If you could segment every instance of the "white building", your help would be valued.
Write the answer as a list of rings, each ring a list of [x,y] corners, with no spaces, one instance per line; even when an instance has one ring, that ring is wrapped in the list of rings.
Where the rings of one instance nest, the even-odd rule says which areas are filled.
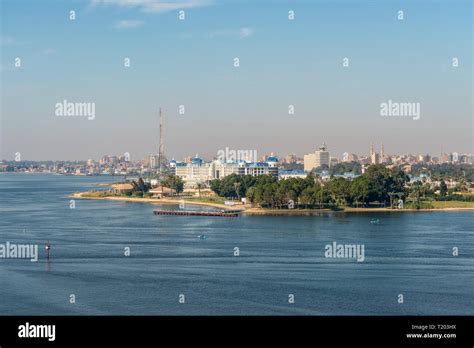
[[[203,160],[198,157],[194,157],[190,163],[176,162],[171,165],[175,167],[175,175],[181,178],[184,182],[187,187],[195,187],[199,183],[205,183],[210,180],[214,179],[211,163],[204,163]]]
[[[210,180],[221,179],[231,174],[244,175],[250,175],[255,176],[268,174],[273,176],[278,177],[278,159],[273,156],[268,158],[266,162],[251,163],[247,162],[232,162],[230,161],[226,163],[218,160],[206,163],[201,159],[197,157],[193,158],[190,163],[177,162],[173,160],[170,163],[170,167],[174,168],[176,176],[180,177],[185,182],[185,187],[190,188],[195,187],[199,183],[203,183],[207,184]]]
[[[350,153],[344,152],[342,158],[342,162],[349,162],[358,161],[359,159],[357,155],[352,153]]]
[[[159,156],[157,155],[150,155],[149,164],[150,162],[150,168],[159,168]]]
[[[220,161],[216,160],[211,163],[212,171],[214,180],[215,179],[220,179],[229,175],[234,174],[239,174],[239,167],[237,163],[229,162],[231,163],[224,163]]]
[[[308,174],[302,170],[288,170],[284,171],[280,171],[279,174],[279,178],[282,179],[299,178],[304,179],[306,178]]]

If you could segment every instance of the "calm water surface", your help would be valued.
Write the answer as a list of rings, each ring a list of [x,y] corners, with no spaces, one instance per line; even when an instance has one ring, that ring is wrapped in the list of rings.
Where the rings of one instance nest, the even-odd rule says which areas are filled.
[[[0,259],[0,313],[17,315],[56,314],[210,315],[214,314],[295,315],[437,315],[474,314],[474,212],[360,213],[330,213],[315,217],[268,217],[246,216],[234,218],[171,216],[155,216],[152,212],[157,205],[106,201],[76,200],[76,209],[70,209],[68,194],[97,187],[98,183],[118,181],[112,177],[78,177],[41,174],[0,174],[0,243],[39,243],[40,259],[36,263],[23,259]],[[333,242],[365,245],[365,261],[324,258],[325,245]],[[46,240],[50,241],[52,248],[50,262],[46,260],[43,247]],[[186,304],[177,303],[179,294],[185,294]],[[288,304],[288,294],[295,294],[295,304]],[[397,304],[397,294],[404,294],[404,304]],[[459,256],[452,257],[452,247],[459,247]],[[374,217],[382,220],[378,226],[369,223]],[[69,304],[70,294],[76,295],[76,304]],[[124,257],[124,247],[131,249],[130,257]],[[240,257],[233,256],[235,246],[240,249]],[[207,235],[207,240],[198,239],[198,235]]]

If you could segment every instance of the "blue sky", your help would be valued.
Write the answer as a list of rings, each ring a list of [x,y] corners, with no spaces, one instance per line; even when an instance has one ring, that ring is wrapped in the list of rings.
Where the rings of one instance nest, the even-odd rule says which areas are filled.
[[[387,153],[430,153],[437,155],[442,151],[473,152],[472,84],[472,1],[214,1],[194,0],[164,1],[142,0],[60,1],[1,0],[1,57],[2,137],[0,158],[10,159],[19,151],[24,159],[84,159],[129,152],[134,160],[158,150],[158,108],[162,106],[165,116],[165,149],[168,156],[177,158],[197,153],[206,157],[214,157],[219,149],[256,149],[260,155],[271,152],[281,155],[309,153],[325,141],[332,155],[340,157],[343,152],[367,153],[371,142],[383,142]],[[390,100],[405,102],[420,102],[421,120],[380,117],[380,103]],[[55,104],[64,100],[75,102],[95,102],[96,119],[56,117]],[[13,67],[16,56],[22,59],[21,69]],[[131,58],[131,68],[123,67],[124,57]],[[344,56],[350,59],[349,68],[341,67]],[[179,9],[185,10],[186,20],[178,20]],[[288,21],[288,10],[295,10],[295,20]],[[69,10],[76,10],[76,20],[69,20]],[[452,57],[459,58],[459,67],[452,68]],[[177,114],[180,103],[187,109],[184,115]],[[398,10],[404,10],[404,21],[397,20]],[[234,57],[240,58],[240,68],[233,68]],[[289,104],[295,105],[295,115],[288,115]]]

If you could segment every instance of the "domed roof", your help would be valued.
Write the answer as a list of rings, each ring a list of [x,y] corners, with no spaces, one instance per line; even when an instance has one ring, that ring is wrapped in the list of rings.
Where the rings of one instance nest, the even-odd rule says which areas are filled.
[[[278,158],[275,156],[270,156],[267,158],[267,162],[278,162]]]
[[[193,159],[192,157],[192,164],[202,164],[203,162],[203,160],[202,159],[198,157],[194,157]]]

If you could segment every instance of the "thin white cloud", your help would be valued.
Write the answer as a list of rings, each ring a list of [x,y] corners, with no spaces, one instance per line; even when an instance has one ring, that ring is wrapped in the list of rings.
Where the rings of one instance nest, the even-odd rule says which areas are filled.
[[[31,45],[31,42],[27,41],[22,41],[22,40],[12,36],[6,35],[0,35],[0,46],[18,46]]]
[[[116,23],[114,27],[118,29],[127,29],[136,28],[141,26],[145,24],[145,22],[140,20],[121,20]]]
[[[51,48],[47,48],[45,49],[41,52],[41,53],[45,55],[49,55],[54,54],[57,52],[55,49]]]
[[[248,27],[242,27],[242,28],[234,30],[225,30],[215,31],[210,34],[211,39],[212,38],[217,37],[233,37],[241,39],[249,37],[253,35],[254,34],[254,30],[252,28]]]
[[[116,6],[126,8],[136,8],[143,12],[148,13],[160,13],[167,12],[175,10],[187,9],[208,6],[212,4],[212,0],[91,0],[90,7],[107,6]]]
[[[16,41],[13,37],[7,36],[3,36],[1,37],[0,38],[0,45],[3,46],[12,45],[17,43]]]
[[[253,35],[254,31],[252,28],[246,27],[244,27],[240,29],[239,34],[241,38],[249,37]]]
[[[18,46],[29,45],[30,43],[31,42],[24,41],[20,41],[16,38],[15,37],[2,35],[1,37],[0,35],[0,46]]]

